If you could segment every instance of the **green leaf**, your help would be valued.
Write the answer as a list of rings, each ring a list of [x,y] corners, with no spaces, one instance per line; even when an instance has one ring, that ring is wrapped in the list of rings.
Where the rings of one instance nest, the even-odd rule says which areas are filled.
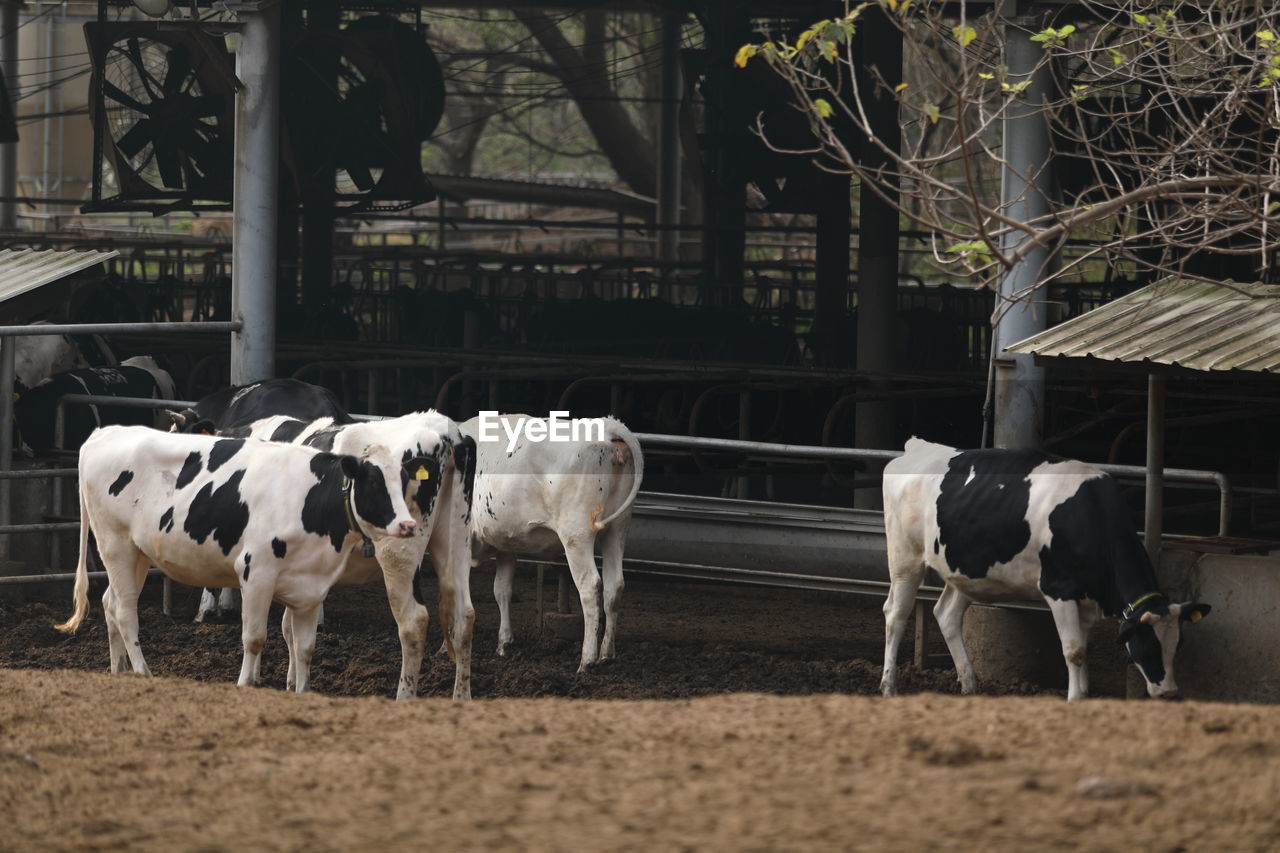
[[[829,118],[834,114],[834,110],[831,104],[825,99],[819,98],[814,100],[812,106],[814,111],[822,118]]]
[[[975,29],[967,26],[957,25],[952,30],[953,36],[962,48],[966,47],[978,36]]]
[[[750,59],[756,55],[759,49],[757,45],[751,44],[747,44],[740,47],[735,56],[734,65],[740,68],[745,67]]]
[[[923,111],[932,123],[936,124],[940,118],[940,109],[937,105],[930,103],[923,104]]]
[[[1260,41],[1267,42],[1271,42],[1276,39],[1276,35],[1271,30],[1260,30],[1255,37]]]

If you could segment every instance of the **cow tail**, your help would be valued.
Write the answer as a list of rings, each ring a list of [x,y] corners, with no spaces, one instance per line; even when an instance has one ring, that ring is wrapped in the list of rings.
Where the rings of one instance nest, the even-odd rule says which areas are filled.
[[[73,593],[74,613],[66,622],[53,626],[58,630],[65,633],[75,633],[86,616],[88,609],[88,569],[90,520],[84,493],[83,476],[79,482],[80,523],[79,554]]]
[[[637,497],[642,482],[644,466],[644,460],[639,443],[629,429],[624,427],[613,432],[611,439],[620,439],[625,443],[631,456],[634,468],[632,487],[627,497],[615,511],[604,518],[593,521],[592,525],[595,531],[603,530],[606,526],[631,507]]]

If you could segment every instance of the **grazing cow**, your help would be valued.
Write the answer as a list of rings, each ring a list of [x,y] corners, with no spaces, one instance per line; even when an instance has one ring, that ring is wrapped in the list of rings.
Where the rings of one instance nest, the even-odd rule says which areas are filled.
[[[74,614],[59,630],[74,633],[87,613],[89,532],[93,532],[110,584],[102,599],[109,638],[111,671],[120,672],[129,663],[135,673],[150,674],[138,642],[137,599],[150,564],[187,584],[237,585],[242,591],[244,656],[238,684],[256,685],[271,600],[280,601],[291,615],[294,686],[300,692],[308,689],[317,610],[329,588],[343,574],[354,551],[366,537],[378,544],[417,536],[417,523],[404,502],[402,480],[406,469],[415,470],[425,459],[403,459],[383,446],[368,446],[360,457],[260,441],[162,433],[148,428],[115,426],[96,430],[81,449],[78,468],[81,517],[80,550],[74,593]]]
[[[57,405],[60,397],[71,394],[173,400],[175,391],[173,379],[151,357],[139,356],[124,361],[119,366],[75,369],[54,375],[20,396],[14,407],[15,418],[24,443],[36,454],[44,454],[54,447],[54,429]],[[95,428],[108,425],[155,425],[163,416],[150,409],[118,406],[69,404],[65,406],[65,427],[62,449],[77,449]]]
[[[427,609],[416,599],[414,580],[428,551],[439,578],[442,628],[446,646],[456,665],[454,699],[470,699],[471,648],[474,614],[469,587],[470,559],[468,532],[471,487],[474,474],[474,447],[451,419],[431,410],[373,422],[335,424],[327,417],[309,423],[283,416],[268,417],[246,427],[225,430],[221,436],[245,436],[300,444],[320,450],[359,455],[369,446],[383,446],[407,463],[416,459],[417,465],[404,473],[404,497],[417,526],[415,536],[402,540],[375,542],[373,553],[356,553],[338,577],[336,583],[363,583],[382,576],[402,644],[402,668],[396,699],[416,697],[427,628]],[[291,636],[290,615],[286,611],[283,630],[287,643]]]
[[[1184,621],[1196,621],[1210,611],[1208,604],[1170,602],[1157,588],[1154,569],[1134,529],[1116,483],[1103,472],[1079,461],[1059,459],[1035,450],[960,450],[914,438],[907,441],[904,455],[886,464],[883,488],[890,585],[885,605],[886,639],[882,693],[894,695],[897,650],[926,568],[935,569],[946,584],[933,611],[954,661],[963,693],[977,692],[977,682],[962,641],[963,613],[974,600],[986,602],[1043,598],[1052,613],[1068,668],[1068,700],[1087,696],[1086,642],[1099,611],[1123,619],[1119,638],[1142,673],[1152,697],[1173,698],[1177,693],[1172,664]]]
[[[170,414],[173,431],[191,432],[200,421],[208,421],[215,432],[249,425],[264,418],[276,415],[285,415],[307,422],[326,417],[332,418],[336,424],[354,424],[354,419],[349,415],[329,389],[290,378],[266,380],[219,390],[204,397],[192,408]]]
[[[463,434],[477,441],[477,462],[471,521],[472,565],[493,553],[497,559],[494,590],[501,614],[497,653],[503,656],[513,638],[509,611],[516,554],[540,555],[564,552],[583,606],[584,634],[579,671],[601,659],[613,658],[619,605],[623,588],[622,559],[632,508],[643,477],[643,454],[631,430],[612,417],[579,420],[589,433],[571,441],[530,440],[529,423],[543,424],[534,430],[547,437],[551,421],[524,415],[506,415],[493,418],[502,428],[485,432],[483,415],[460,425]],[[603,640],[597,650],[602,573],[605,621]],[[601,534],[602,572],[597,571],[594,552],[597,535]],[[526,436],[509,442],[512,433]]]
[[[201,399],[194,407],[177,412],[167,412],[171,431],[215,433],[245,427],[266,417],[281,415],[307,422],[329,417],[336,424],[350,424],[355,422],[329,389],[290,378],[265,380],[219,390]],[[235,610],[235,591],[231,587],[216,591],[205,588],[193,620],[199,624],[211,615],[218,617]]]

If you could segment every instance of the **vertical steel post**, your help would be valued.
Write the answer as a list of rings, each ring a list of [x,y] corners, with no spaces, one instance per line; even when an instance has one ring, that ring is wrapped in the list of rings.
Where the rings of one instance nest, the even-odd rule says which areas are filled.
[[[1036,298],[1036,289],[1052,261],[1052,253],[1046,247],[1036,247],[1008,272],[1000,284],[997,305],[998,317],[994,331],[997,360],[995,400],[994,446],[1010,448],[1033,447],[1039,444],[1043,434],[1044,370],[1034,364],[1033,355],[1004,355],[1005,347],[1046,328],[1045,301]],[[1051,83],[1048,67],[1042,64],[1045,51],[1030,39],[1026,31],[1035,25],[1028,19],[1018,19],[1005,26],[1005,51],[1010,81],[1018,83],[1029,77],[1031,82],[1020,97],[1012,99],[1004,123],[1004,161],[1001,177],[1002,206],[1007,217],[1025,223],[1049,213],[1052,182],[1049,168],[1050,140],[1043,108]],[[1026,236],[1015,231],[1005,239],[1002,251],[1014,251]]]
[[[17,63],[19,50],[18,14],[19,0],[0,0],[0,70],[3,74],[11,106],[16,110]],[[15,230],[17,205],[12,199],[18,195],[17,172],[18,142],[0,144],[0,198],[6,199],[0,202],[0,230]]]
[[[675,227],[680,223],[681,201],[681,167],[679,137],[679,118],[682,87],[679,62],[680,39],[683,14],[665,13],[662,17],[660,38],[661,86],[661,98],[659,126],[657,223],[660,228],[657,235],[657,256],[660,261],[671,262],[678,260],[679,232]]]
[[[15,373],[15,353],[14,338],[6,337],[0,343],[0,389],[3,389],[3,403],[0,408],[0,471],[8,471],[12,469],[13,428],[12,405],[13,389]],[[11,521],[11,481],[3,478],[0,482],[0,525],[8,525]],[[2,534],[0,538],[0,560],[8,560],[10,556],[10,534]]]
[[[231,380],[234,385],[274,377],[275,353],[279,149],[280,105],[280,7],[275,1],[243,6],[239,12],[243,25],[236,57],[237,74],[244,87],[236,94],[232,299],[232,316],[244,325],[232,335]]]
[[[1153,564],[1157,564],[1162,538],[1163,492],[1165,396],[1165,377],[1152,373],[1148,379],[1147,435],[1144,522],[1144,544]]]
[[[887,375],[894,371],[900,229],[896,187],[882,177],[879,183],[890,199],[886,202],[864,185],[860,193],[857,269],[857,370],[871,373],[870,388],[887,388]],[[902,34],[886,12],[871,9],[857,35],[864,65],[858,69],[858,84],[875,135],[895,150],[900,150],[900,129],[898,103],[893,93],[878,85],[873,68],[890,88],[902,77]],[[892,402],[880,401],[856,404],[854,416],[856,445],[861,448],[887,449],[894,443]],[[886,154],[868,141],[862,142],[859,158],[864,169],[894,168]],[[871,509],[881,506],[881,489],[857,489],[854,498],[855,507]],[[881,466],[873,465],[867,471],[878,472]]]

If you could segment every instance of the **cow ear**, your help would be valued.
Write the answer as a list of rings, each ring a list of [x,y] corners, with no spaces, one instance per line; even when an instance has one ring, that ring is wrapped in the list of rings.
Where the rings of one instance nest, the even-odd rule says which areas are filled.
[[[1208,615],[1211,609],[1210,605],[1192,602],[1185,602],[1180,605],[1171,606],[1171,611],[1174,606],[1179,607],[1179,616],[1182,621],[1196,622]]]
[[[1131,638],[1139,623],[1137,620],[1126,620],[1122,625],[1119,633],[1117,637],[1117,644],[1124,645]]]
[[[361,474],[361,462],[357,457],[349,455],[340,455],[339,460],[341,469],[344,475],[350,479],[355,480],[359,478]]]
[[[1159,614],[1157,614],[1152,611],[1144,611],[1138,619],[1141,623],[1150,625],[1156,623],[1161,618]]]

